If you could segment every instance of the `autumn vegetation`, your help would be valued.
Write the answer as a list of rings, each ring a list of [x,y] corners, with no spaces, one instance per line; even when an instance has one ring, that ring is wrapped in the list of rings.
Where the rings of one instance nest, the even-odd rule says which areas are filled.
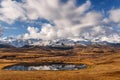
[[[120,80],[120,75],[119,77],[120,71],[120,47],[116,47],[103,45],[95,45],[83,46],[77,45],[72,48],[74,49],[62,50],[53,48],[55,49],[53,49],[46,47],[40,47],[22,48],[1,48],[0,51],[0,80]],[[4,67],[10,65],[21,63],[43,63],[56,63],[58,62],[65,63],[82,64],[86,64],[87,66],[87,68],[78,70],[64,71],[7,71],[3,70]]]

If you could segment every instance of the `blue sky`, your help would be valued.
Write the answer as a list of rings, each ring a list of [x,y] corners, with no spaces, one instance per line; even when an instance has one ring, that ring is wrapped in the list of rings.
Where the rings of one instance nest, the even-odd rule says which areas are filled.
[[[16,36],[24,34],[29,31],[27,31],[28,26],[32,26],[36,27],[41,28],[40,24],[43,23],[49,23],[49,21],[42,19],[37,19],[39,20],[35,20],[35,22],[30,21],[32,22],[29,22],[25,21],[27,22],[19,21],[15,21],[15,23],[11,24],[9,24],[5,22],[1,22],[1,26],[2,26],[4,30],[3,37],[10,36],[11,37],[12,36]]]
[[[100,27],[94,27],[96,29],[102,28],[101,31],[103,28],[103,26],[108,25],[115,25],[111,27],[107,26],[112,32],[111,33],[120,35],[119,34],[119,32],[120,20],[115,16],[111,14],[120,10],[120,0],[76,0],[76,2],[74,3],[75,7],[72,6],[72,4],[66,4],[70,1],[68,0],[62,0],[56,3],[62,3],[64,4],[63,7],[66,5],[70,6],[68,7],[70,8],[65,10],[69,13],[66,13],[64,9],[65,8],[61,8],[61,5],[52,5],[58,0],[53,0],[55,1],[51,2],[47,0],[45,1],[48,2],[48,6],[50,3],[51,11],[47,12],[47,9],[50,7],[46,7],[45,8],[46,2],[44,6],[39,6],[43,3],[45,3],[41,0],[30,0],[33,1],[33,4],[30,3],[29,0],[2,0],[0,3],[0,26],[4,28],[3,37],[10,36],[26,35],[28,37],[29,35],[29,38],[35,35],[41,36],[43,36],[42,39],[44,36],[49,37],[48,35],[52,35],[55,39],[56,37],[56,36],[61,38],[61,36],[65,35],[67,35],[63,37],[70,36],[69,29],[70,28],[73,30],[72,28],[75,26],[80,26],[77,28],[81,30],[75,32],[79,33],[77,34],[73,33],[70,35],[78,36],[79,34],[79,36],[83,35],[84,36],[86,34],[81,34],[83,30],[85,32],[90,32],[91,35],[92,33],[90,28],[93,30],[93,27],[87,27],[86,26],[80,27],[81,22],[86,22],[90,23],[91,22],[86,20],[84,21],[79,21],[79,20],[84,19],[90,19],[90,18],[85,16],[89,15],[89,16],[93,14],[97,15],[92,17],[93,20],[97,20],[100,22],[93,23],[92,21],[90,26],[102,26]],[[77,18],[75,15],[77,15],[81,16],[82,15],[86,17],[80,17],[78,21],[72,24],[66,25],[67,23],[65,25],[64,21],[72,23],[73,22],[68,20],[71,19],[70,16],[68,16],[66,20],[63,16],[63,15],[65,16],[70,13],[71,13],[70,15],[73,15],[72,18],[78,19]],[[83,7],[84,12],[81,11],[82,9],[76,13],[72,13],[72,10],[77,9],[77,8],[82,6],[83,5],[86,7]],[[44,7],[43,10],[45,12],[41,13],[42,9],[39,14],[35,14],[43,7]],[[65,13],[58,15],[61,9]],[[99,20],[104,20],[106,21],[105,24],[99,21]],[[57,34],[60,32],[58,31],[62,31],[62,32],[59,33],[64,33],[60,35],[55,35],[53,34]],[[29,10],[28,8],[24,5],[26,5],[30,6]],[[12,15],[16,15],[12,17],[8,17]],[[35,1],[37,2],[38,1],[38,4],[37,4],[35,4]],[[7,5],[7,6],[4,4],[10,4],[9,6]],[[116,13],[116,15],[119,15],[120,13]],[[106,31],[105,30],[108,34],[111,32]],[[53,7],[55,6],[59,7],[57,8]],[[34,8],[36,12],[34,14]],[[73,26],[68,28],[67,28],[68,26]],[[43,32],[41,32],[41,31],[43,27]],[[103,35],[103,33],[102,33],[98,35]],[[16,14],[12,12],[14,12],[15,10]],[[49,33],[47,35],[47,32],[51,32]],[[12,8],[8,7],[11,6],[12,6]],[[44,28],[44,26],[48,26]],[[30,10],[33,10],[33,12],[31,11]],[[62,21],[61,22],[61,23],[58,22]],[[63,26],[60,25],[64,24],[63,25]],[[38,5],[38,9],[37,6],[37,5]],[[43,14],[45,13],[46,15]],[[33,17],[30,16],[32,15]],[[110,29],[112,28],[113,30]],[[105,33],[105,34],[106,35],[107,33]],[[18,11],[18,15],[17,13]],[[102,15],[102,19],[101,18]],[[59,30],[60,28],[61,30]],[[107,28],[106,30],[108,30]],[[33,33],[32,31],[33,29]],[[90,2],[87,2],[88,1]],[[6,9],[7,8],[9,9]],[[55,11],[57,12],[54,12]],[[84,14],[81,14],[82,13]],[[94,18],[96,19],[93,19]],[[76,23],[77,22],[79,23]],[[54,28],[51,28],[52,27]],[[53,33],[54,32],[56,33]],[[36,34],[33,34],[34,33]]]

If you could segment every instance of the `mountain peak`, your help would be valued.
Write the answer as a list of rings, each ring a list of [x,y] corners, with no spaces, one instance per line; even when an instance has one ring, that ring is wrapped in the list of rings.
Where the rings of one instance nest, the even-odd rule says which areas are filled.
[[[71,38],[67,39],[63,38],[65,39],[48,40],[36,39],[20,39],[11,37],[7,37],[0,40],[0,44],[6,44],[16,47],[22,47],[26,45],[30,45],[41,46],[73,46],[77,44],[82,45],[86,46],[84,45],[96,44],[94,43],[100,44],[115,43],[120,43],[120,38],[116,36],[111,37],[113,36],[109,37],[100,37],[102,38],[98,37],[93,39],[86,39],[85,37],[75,38],[71,39],[73,38],[69,39]]]

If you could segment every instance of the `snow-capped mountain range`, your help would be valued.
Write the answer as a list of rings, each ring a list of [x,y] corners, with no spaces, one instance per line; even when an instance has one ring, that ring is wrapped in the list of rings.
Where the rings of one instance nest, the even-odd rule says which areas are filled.
[[[105,37],[92,39],[88,39],[81,37],[82,38],[67,39],[63,39],[49,40],[35,39],[20,39],[11,37],[8,37],[0,39],[0,44],[4,44],[9,45],[16,47],[22,47],[26,45],[29,45],[33,46],[31,45],[38,46],[74,46],[76,44],[84,45],[85,46],[91,44],[96,44],[94,43],[101,44],[105,44],[110,43],[115,44],[120,43],[120,38],[118,37]]]

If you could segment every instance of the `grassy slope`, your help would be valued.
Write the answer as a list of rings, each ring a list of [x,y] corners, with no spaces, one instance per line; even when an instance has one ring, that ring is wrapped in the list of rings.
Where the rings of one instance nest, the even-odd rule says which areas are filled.
[[[102,57],[96,58],[88,58],[81,60],[76,60],[76,58],[74,58],[72,59],[73,63],[85,63],[90,65],[87,69],[83,69],[75,71],[8,71],[0,70],[0,80],[120,80],[120,53],[116,53],[116,54],[107,55]],[[4,63],[2,60],[4,59],[1,59],[0,62],[1,62],[0,65],[0,69],[4,67],[5,66],[10,65],[15,63],[10,63],[13,61],[8,60],[4,60]],[[55,60],[57,59],[59,62],[59,59],[63,59],[61,58],[56,58]],[[45,58],[47,62],[47,60],[48,58]],[[53,58],[51,59],[49,58],[51,60],[53,60]]]

